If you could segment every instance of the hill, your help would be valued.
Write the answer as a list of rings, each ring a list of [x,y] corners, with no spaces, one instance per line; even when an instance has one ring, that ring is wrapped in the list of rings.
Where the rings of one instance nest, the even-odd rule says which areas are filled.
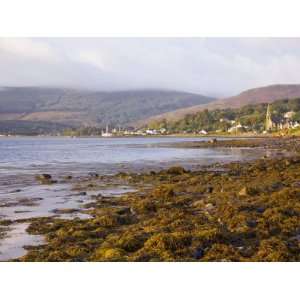
[[[207,110],[211,110],[231,108],[240,108],[246,105],[250,104],[271,103],[277,100],[284,99],[290,99],[300,97],[300,85],[271,85],[269,86],[256,88],[245,91],[235,96],[229,98],[221,99],[205,104],[193,106],[186,108],[179,109],[174,111],[161,114],[136,123],[138,127],[139,126],[143,126],[147,124],[154,122],[160,121],[164,119],[168,121],[177,121],[183,118],[189,114],[194,114],[201,111]]]
[[[112,126],[121,126],[137,120],[145,119],[151,116],[181,108],[211,102],[213,98],[195,94],[177,91],[157,90],[140,90],[109,92],[82,90],[58,88],[28,87],[5,87],[0,89],[0,119],[2,126],[13,125],[12,121],[24,122],[31,122],[36,125],[40,122],[44,124],[52,123],[61,124],[65,126],[79,127],[84,126],[104,126],[109,123]]]
[[[170,133],[197,133],[203,131],[211,133],[224,133],[231,132],[235,133],[240,132],[261,132],[265,131],[266,115],[268,104],[266,103],[259,103],[246,105],[240,108],[231,108],[200,111],[194,114],[189,114],[177,121],[168,121],[164,120],[155,122],[152,123],[153,128],[158,130],[164,128]],[[300,98],[294,98],[292,99],[287,99],[274,101],[270,107],[272,119],[277,121],[277,125],[274,125],[273,131],[277,131],[283,129],[300,129]]]

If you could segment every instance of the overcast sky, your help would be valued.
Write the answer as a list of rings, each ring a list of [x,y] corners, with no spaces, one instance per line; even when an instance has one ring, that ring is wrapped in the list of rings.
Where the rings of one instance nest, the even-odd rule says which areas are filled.
[[[182,90],[216,96],[229,96],[250,88],[279,83],[300,83],[300,39],[220,38],[107,38],[0,38],[0,86],[57,86],[93,88],[99,90],[112,90],[158,88]]]

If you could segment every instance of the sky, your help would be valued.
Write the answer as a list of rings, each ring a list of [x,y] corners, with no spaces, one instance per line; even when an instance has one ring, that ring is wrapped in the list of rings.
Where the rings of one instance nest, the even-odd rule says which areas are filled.
[[[0,38],[0,86],[52,86],[93,89],[109,91],[135,89],[163,89],[180,90],[218,97],[230,96],[251,88],[273,84],[300,84],[300,38],[295,38]]]

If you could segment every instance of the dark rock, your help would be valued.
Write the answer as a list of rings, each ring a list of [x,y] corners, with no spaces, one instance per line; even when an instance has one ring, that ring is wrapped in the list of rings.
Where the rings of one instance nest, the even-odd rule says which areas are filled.
[[[209,186],[208,188],[207,186],[206,192],[208,193],[212,193],[213,191],[213,187]]]
[[[202,248],[198,248],[198,250],[197,248],[194,254],[194,258],[197,259],[201,259],[204,255],[204,250]]]
[[[266,209],[263,207],[257,207],[256,210],[258,213],[263,213]]]
[[[77,209],[67,208],[69,209],[53,209],[52,212],[56,214],[66,214],[78,212],[81,210]]]
[[[280,182],[275,182],[271,184],[270,189],[271,191],[275,191],[283,187],[283,184]]]
[[[253,220],[248,220],[247,222],[247,226],[251,228],[253,228],[257,226],[257,221]]]
[[[300,187],[300,182],[295,182],[290,186],[298,188]]]
[[[38,174],[40,175],[36,175],[36,179],[39,180],[49,180],[53,177],[49,174]]]
[[[97,178],[99,177],[99,174],[95,172],[89,172],[88,174],[90,177]]]
[[[130,214],[131,212],[131,208],[129,207],[125,207],[121,208],[116,212],[121,215],[124,214]]]
[[[92,195],[91,198],[94,199],[100,200],[103,199],[103,195],[100,193],[96,195]]]
[[[166,171],[168,175],[169,174],[174,175],[179,175],[183,174],[187,172],[183,167],[177,166],[175,166],[170,168]]]
[[[57,183],[57,181],[56,180],[52,180],[52,176],[49,174],[38,174],[40,175],[36,175],[35,178],[38,181],[43,184],[50,184]]]
[[[15,189],[17,190],[13,190],[9,193],[17,193],[23,191],[20,189]]]
[[[83,191],[81,192],[80,192],[74,195],[77,196],[83,196],[87,195],[87,193]]]

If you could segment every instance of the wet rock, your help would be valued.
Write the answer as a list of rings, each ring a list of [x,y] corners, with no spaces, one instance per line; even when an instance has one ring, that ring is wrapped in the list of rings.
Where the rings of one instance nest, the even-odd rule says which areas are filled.
[[[299,188],[300,186],[300,182],[295,182],[292,184],[292,188],[293,187]]]
[[[198,200],[194,202],[193,202],[192,206],[196,207],[200,207],[204,205],[204,200]]]
[[[82,206],[82,207],[87,209],[94,208],[97,206],[97,203],[93,202],[89,202],[91,203],[87,203],[83,205]]]
[[[169,174],[174,175],[179,175],[183,174],[187,172],[183,167],[177,166],[175,166],[170,168],[166,171],[168,175]]]
[[[8,226],[14,223],[12,222],[14,221],[7,219],[3,219],[5,220],[0,220],[0,226]]]
[[[200,248],[196,249],[196,250],[194,254],[194,258],[197,259],[201,259],[204,255],[204,249],[203,248]]]
[[[248,220],[247,222],[247,226],[251,228],[255,228],[257,225],[257,221],[253,220]]]
[[[91,198],[93,199],[100,200],[104,198],[102,194],[100,193],[96,195],[92,195]]]
[[[85,196],[88,194],[84,191],[83,191],[81,192],[80,192],[74,195],[75,196]]]
[[[134,215],[136,214],[136,210],[132,207],[130,207],[130,213]]]
[[[18,193],[22,191],[21,189],[18,189],[10,191],[10,193]]]
[[[241,196],[248,196],[249,194],[249,189],[247,187],[243,187],[239,192],[238,195]]]
[[[212,193],[213,191],[213,187],[212,186],[208,186],[206,190],[207,193]]]
[[[49,174],[38,174],[40,175],[36,175],[36,179],[41,180],[49,180],[53,177]]]
[[[88,175],[93,178],[98,178],[99,176],[99,174],[95,172],[89,172]]]
[[[57,183],[57,181],[56,180],[52,180],[52,176],[49,174],[38,174],[40,175],[36,175],[35,178],[38,181],[42,184],[50,184]]]
[[[264,207],[257,207],[256,210],[258,213],[265,213],[263,212],[267,209]]]
[[[213,210],[215,207],[212,203],[209,203],[205,205],[206,210],[209,211]]]
[[[278,190],[283,187],[283,184],[280,182],[275,182],[273,183],[272,183],[269,190],[271,191],[275,191]]]
[[[21,199],[16,200],[18,201],[14,201],[6,202],[0,205],[0,207],[8,207],[25,206],[36,206],[38,205],[37,202],[43,199],[41,198],[23,198]]]
[[[239,192],[238,195],[241,196],[250,196],[257,195],[259,192],[259,190],[255,187],[256,188],[252,187],[245,187],[247,186],[243,187]]]
[[[123,207],[121,208],[116,212],[121,215],[124,214],[130,214],[131,212],[131,208],[129,207]]]
[[[86,186],[89,188],[93,188],[97,186],[97,185],[93,183],[90,183]]]
[[[72,213],[79,212],[79,209],[74,209],[68,208],[70,209],[56,209],[52,210],[53,213],[58,214],[67,214]]]
[[[209,140],[209,143],[213,144],[217,143],[217,139],[215,138],[213,138]]]
[[[27,210],[16,210],[13,212],[17,214],[22,213],[28,213],[32,211]]]

